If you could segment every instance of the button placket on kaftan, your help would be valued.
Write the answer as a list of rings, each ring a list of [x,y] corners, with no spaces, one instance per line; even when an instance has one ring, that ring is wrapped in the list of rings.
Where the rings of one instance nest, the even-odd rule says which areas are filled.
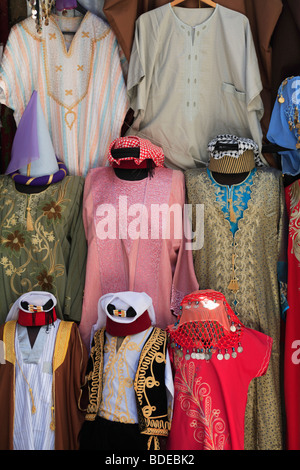
[[[187,85],[186,106],[187,115],[189,120],[193,120],[196,111],[198,107],[197,97],[198,93],[198,75],[199,63],[198,59],[199,55],[199,40],[200,34],[199,25],[194,27],[182,27],[186,32],[186,38],[188,54],[187,57],[187,77],[186,81]]]

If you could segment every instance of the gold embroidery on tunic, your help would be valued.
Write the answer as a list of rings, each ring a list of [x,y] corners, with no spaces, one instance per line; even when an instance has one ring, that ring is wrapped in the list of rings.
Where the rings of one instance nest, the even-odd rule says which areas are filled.
[[[58,192],[55,187],[49,187],[41,193],[30,196],[29,203],[32,207],[27,206],[27,195],[25,194],[16,199],[7,195],[6,191],[0,191],[0,209],[7,208],[7,213],[2,215],[1,228],[0,251],[2,255],[0,258],[0,263],[4,268],[4,274],[10,278],[10,286],[13,293],[20,296],[23,292],[18,290],[16,280],[21,279],[21,283],[22,287],[27,286],[27,291],[35,290],[38,286],[42,286],[43,290],[52,290],[52,286],[53,276],[58,277],[64,275],[64,267],[56,262],[56,254],[60,240],[56,240],[54,231],[46,228],[45,219],[50,222],[61,219],[61,215],[64,208],[64,203],[70,201],[66,197],[66,192],[70,179],[66,179],[61,186]],[[40,210],[39,206],[43,200],[46,202],[51,201],[49,205],[49,211]],[[40,270],[36,272],[32,269],[28,272],[28,266],[31,262],[35,262],[37,266]],[[33,221],[32,213],[33,207],[41,213]],[[30,210],[30,218],[31,226],[27,227],[27,221],[28,207]],[[22,260],[22,264],[15,263],[15,256]],[[14,185],[13,180],[10,180],[10,186]],[[36,253],[41,254],[37,261]],[[33,281],[29,276],[35,276]],[[29,272],[27,277],[23,274]],[[55,198],[55,204],[51,199]],[[26,229],[30,228],[29,233]]]
[[[300,201],[300,186],[298,181],[295,181],[290,187],[289,189],[291,208],[290,220],[289,225],[289,233],[292,240],[292,252],[295,256],[298,261],[300,261]]]
[[[156,407],[151,405],[149,398],[147,395],[147,388],[150,388],[161,385],[156,379],[153,373],[153,367],[154,361],[160,363],[165,362],[166,346],[166,332],[155,327],[151,336],[142,351],[140,358],[134,383],[134,387],[138,401],[141,407],[141,411],[146,424],[146,429],[141,432],[144,434],[153,434],[153,427],[156,435],[166,435],[171,426],[168,420],[164,421],[163,418],[167,418],[167,413],[161,416],[155,415]],[[163,353],[159,352],[161,345],[163,348]],[[150,377],[146,377],[146,373],[150,371]],[[147,404],[143,406],[144,398]]]
[[[266,375],[252,381],[249,386],[245,422],[245,449],[282,449],[282,417],[280,405],[279,375],[280,311],[277,266],[283,229],[284,197],[281,173],[272,168],[258,169],[253,178],[251,197],[241,219],[238,223],[238,229],[233,238],[230,228],[230,222],[225,217],[216,199],[214,189],[205,170],[187,170],[186,175],[188,202],[194,204],[204,204],[205,232],[203,248],[193,252],[195,271],[201,290],[209,288],[223,293],[231,306],[245,326],[264,332],[273,338],[272,354],[269,367]],[[235,269],[239,284],[239,291],[235,294],[228,289],[233,249],[235,253]],[[193,230],[196,225],[193,219]],[[254,419],[254,414],[260,418]]]
[[[104,344],[105,334],[105,328],[97,331],[94,336],[94,341],[95,343],[91,350],[91,356],[93,363],[93,370],[89,373],[87,379],[92,383],[89,387],[89,403],[87,409],[87,413],[85,417],[86,420],[90,421],[94,420],[99,408],[102,394],[102,382],[103,362],[104,358],[102,353]]]
[[[67,351],[72,327],[74,322],[61,321],[58,328],[53,359],[53,372],[55,372],[61,365],[64,362]]]
[[[7,321],[4,326],[3,337],[3,341],[5,345],[5,360],[13,364],[16,362],[15,347],[14,345],[15,341],[16,321]]]

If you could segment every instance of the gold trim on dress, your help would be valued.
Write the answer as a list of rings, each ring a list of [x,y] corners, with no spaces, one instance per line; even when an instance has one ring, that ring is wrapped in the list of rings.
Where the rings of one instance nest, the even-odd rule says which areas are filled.
[[[159,386],[160,384],[156,379],[153,372],[153,365],[154,361],[160,363],[165,362],[166,353],[167,337],[166,332],[158,328],[154,328],[153,332],[142,350],[134,382],[134,388],[141,410],[146,427],[141,433],[154,435],[167,436],[170,428],[170,423],[162,418],[168,418],[168,413],[160,416],[155,416],[156,407],[151,405],[149,398],[145,390],[154,386]],[[148,371],[150,373],[150,377],[146,377]],[[143,406],[145,399],[147,404]],[[163,348],[163,352],[160,351],[161,347]]]
[[[15,365],[16,359],[15,348],[14,344],[15,338],[16,325],[17,321],[9,321],[5,323],[3,333],[3,340],[5,347],[5,360]]]

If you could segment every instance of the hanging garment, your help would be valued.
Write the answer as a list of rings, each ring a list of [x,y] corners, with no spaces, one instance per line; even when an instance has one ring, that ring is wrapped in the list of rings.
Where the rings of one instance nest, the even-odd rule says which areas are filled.
[[[270,336],[273,340],[273,345],[269,368],[266,375],[258,381],[252,381],[249,388],[245,425],[245,449],[282,449],[282,425],[280,381],[279,375],[280,339],[280,300],[277,273],[277,263],[282,246],[284,207],[283,187],[280,172],[274,169],[257,168],[252,178],[251,194],[234,235],[231,231],[231,227],[222,210],[222,200],[216,194],[222,194],[222,186],[212,182],[206,170],[188,170],[186,174],[187,196],[189,204],[204,204],[204,246],[199,250],[193,252],[196,276],[201,290],[210,288],[223,293],[234,312],[245,326]],[[238,185],[234,185],[233,192],[239,186],[239,193],[248,192],[248,180]]]
[[[127,291],[145,292],[152,298],[158,327],[165,328],[178,312],[180,302],[185,295],[198,287],[193,266],[192,251],[186,248],[187,233],[184,229],[184,220],[185,188],[184,175],[180,172],[165,168],[155,168],[153,177],[132,181],[122,180],[116,176],[113,167],[91,169],[86,179],[84,192],[83,217],[88,247],[86,278],[82,315],[80,329],[85,345],[89,346],[92,325],[96,324],[98,299],[103,295],[110,292]],[[167,221],[174,208],[175,225],[171,215],[169,233],[163,222]]]
[[[0,392],[1,403],[0,410],[1,425],[0,436],[0,450],[77,450],[79,445],[78,437],[84,418],[84,414],[78,407],[87,364],[87,353],[81,341],[77,326],[72,322],[65,322],[58,319],[50,326],[41,328],[32,350],[30,347],[26,328],[19,325],[16,320],[9,321],[0,327],[0,339],[4,342],[6,351],[5,362],[0,368],[0,379],[2,386]],[[32,413],[31,392],[34,399],[35,412]],[[24,376],[32,389],[30,394]]]
[[[67,176],[61,181],[47,187],[39,193],[26,194],[17,190],[13,179],[9,176],[0,176],[0,217],[1,225],[0,236],[0,271],[2,280],[0,286],[1,299],[0,316],[0,324],[4,323],[8,311],[13,303],[21,294],[34,290],[51,291],[57,299],[57,314],[60,319],[80,321],[85,274],[86,252],[87,248],[82,218],[83,177]]]
[[[250,381],[255,377],[261,377],[267,372],[272,346],[272,338],[259,332],[245,327],[235,315],[222,294],[211,290],[195,292],[185,297],[182,303],[182,315],[177,324],[169,326],[167,330],[169,337],[169,351],[174,373],[174,403],[172,424],[167,443],[167,450],[244,450],[244,418],[247,399],[247,392]]]
[[[120,135],[122,125],[128,107],[125,84],[122,69],[120,50],[114,34],[105,22],[88,11],[84,17],[67,17],[51,15],[49,25],[43,28],[40,36],[37,32],[35,22],[31,17],[12,27],[4,53],[0,69],[0,102],[13,109],[17,125],[34,90],[38,92],[56,155],[64,161],[70,174],[85,176],[89,168],[104,165],[108,147],[111,141]],[[73,31],[71,45],[67,46],[62,31]]]
[[[292,175],[296,175],[300,173],[300,121],[299,117],[300,105],[300,76],[286,78],[281,84],[278,90],[277,98],[274,105],[267,137],[270,142],[286,149],[278,152],[281,158],[281,166],[283,174]]]
[[[170,3],[140,16],[136,22],[135,38],[130,58],[127,85],[131,108],[134,112],[134,122],[126,135],[139,135],[162,147],[166,158],[166,166],[179,169],[186,169],[204,165],[208,162],[207,142],[217,134],[228,133],[243,137],[251,137],[261,147],[262,135],[260,122],[263,112],[263,107],[260,95],[262,88],[256,55],[248,20],[245,16],[218,5],[214,8],[192,9],[176,7],[172,8]]]
[[[300,450],[300,416],[299,393],[300,379],[299,362],[300,364],[299,355],[300,338],[299,305],[300,274],[299,229],[300,199],[300,183],[298,179],[297,181],[285,188],[286,201],[289,220],[288,257],[288,270],[287,297],[289,305],[289,309],[286,316],[284,368],[284,378],[285,400],[286,415],[287,437],[287,441],[286,445],[288,450]]]

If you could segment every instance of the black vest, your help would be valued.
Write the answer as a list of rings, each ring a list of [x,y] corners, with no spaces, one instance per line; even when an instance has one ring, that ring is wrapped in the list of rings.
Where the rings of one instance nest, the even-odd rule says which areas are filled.
[[[136,398],[139,428],[141,433],[151,436],[167,436],[170,429],[170,423],[168,413],[167,393],[165,383],[165,370],[167,346],[167,333],[162,329],[155,327],[150,334],[141,352],[134,382],[134,387]],[[86,378],[89,392],[87,411],[85,419],[89,421],[95,420],[99,409],[102,397],[102,380],[104,356],[105,332],[105,327],[95,333],[91,349]]]

